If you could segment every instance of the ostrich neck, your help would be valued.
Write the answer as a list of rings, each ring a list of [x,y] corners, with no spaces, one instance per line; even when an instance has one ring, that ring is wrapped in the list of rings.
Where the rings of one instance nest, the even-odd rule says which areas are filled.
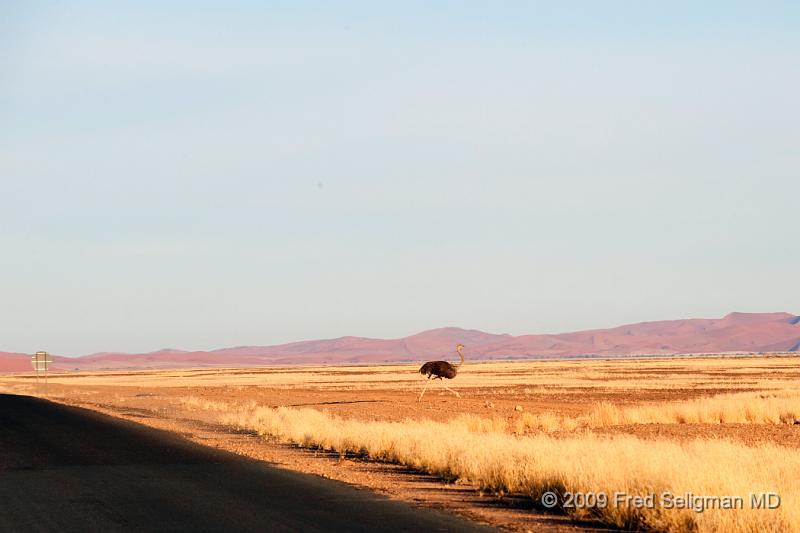
[[[456,368],[459,368],[464,362],[464,358],[462,353],[460,349],[457,350],[460,358],[460,362],[455,365]]]

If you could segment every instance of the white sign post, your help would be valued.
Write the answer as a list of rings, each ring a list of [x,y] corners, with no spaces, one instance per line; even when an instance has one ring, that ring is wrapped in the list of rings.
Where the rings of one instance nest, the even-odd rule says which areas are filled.
[[[39,377],[42,372],[44,373],[45,395],[47,394],[47,372],[50,365],[53,361],[49,354],[44,351],[37,351],[32,357],[32,364],[36,374],[37,393],[39,389]]]

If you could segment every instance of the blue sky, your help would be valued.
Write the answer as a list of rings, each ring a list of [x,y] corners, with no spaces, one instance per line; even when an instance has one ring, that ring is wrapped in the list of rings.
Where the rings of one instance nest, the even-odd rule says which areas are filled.
[[[796,239],[800,157],[800,8],[793,3],[516,2],[284,3],[123,2],[3,3],[0,11],[0,349],[28,352],[43,349],[72,356],[102,350],[204,349],[346,335],[397,337],[445,324],[508,333],[558,332],[655,319],[720,316],[732,311],[798,311],[800,249]]]

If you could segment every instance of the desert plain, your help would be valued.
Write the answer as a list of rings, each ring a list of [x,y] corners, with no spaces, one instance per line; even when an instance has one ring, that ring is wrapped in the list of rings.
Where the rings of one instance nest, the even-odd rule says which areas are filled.
[[[294,366],[60,373],[49,376],[47,386],[30,374],[0,376],[0,392],[44,396],[53,401],[86,408],[177,433],[196,442],[302,472],[340,480],[422,506],[439,507],[507,531],[642,529],[665,531],[800,531],[800,357],[786,354],[763,355],[492,362],[467,362],[447,385],[459,393],[459,398],[434,380],[419,402],[425,378],[416,371],[420,365]],[[753,508],[761,494],[777,494],[781,503],[771,508]],[[656,496],[652,506],[619,495]],[[543,495],[552,492],[558,496],[553,506],[543,504]],[[662,498],[664,494],[687,498],[683,505]]]

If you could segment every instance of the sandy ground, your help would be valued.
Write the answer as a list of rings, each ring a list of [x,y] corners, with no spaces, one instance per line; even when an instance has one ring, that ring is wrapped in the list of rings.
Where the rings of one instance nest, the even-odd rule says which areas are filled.
[[[689,399],[726,393],[776,390],[799,383],[800,361],[797,357],[752,357],[748,358],[678,359],[467,364],[449,385],[461,393],[460,399],[434,382],[421,402],[416,401],[424,381],[413,366],[224,369],[76,374],[50,377],[46,393],[49,398],[68,404],[86,407],[161,429],[167,429],[199,443],[227,450],[288,468],[366,487],[394,498],[448,510],[509,531],[582,530],[596,526],[571,522],[566,517],[537,511],[525,495],[499,498],[468,484],[452,484],[397,466],[306,450],[277,443],[218,423],[218,413],[197,406],[256,401],[258,405],[301,407],[323,410],[344,417],[365,420],[429,419],[443,421],[468,413],[488,418],[503,418],[512,424],[526,413],[550,413],[573,416],[585,413],[599,401],[624,406]],[[760,424],[640,424],[598,429],[594,432],[629,433],[645,438],[691,439],[700,437],[727,438],[748,443],[771,442],[790,447],[800,447],[800,426]],[[0,391],[37,394],[32,376],[0,377]],[[191,397],[194,407],[181,401]],[[37,393],[46,394],[41,384]]]

